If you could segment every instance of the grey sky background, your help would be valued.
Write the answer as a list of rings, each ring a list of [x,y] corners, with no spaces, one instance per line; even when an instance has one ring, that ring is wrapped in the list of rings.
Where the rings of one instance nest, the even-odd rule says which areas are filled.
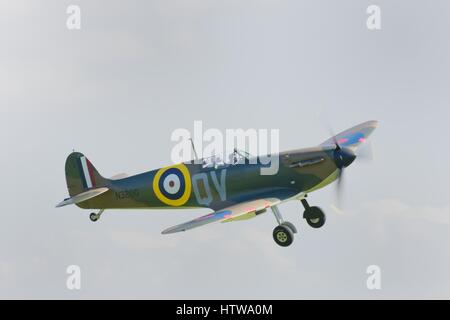
[[[449,1],[201,1],[0,1],[0,6],[0,136],[2,179],[0,186],[0,298],[238,298],[375,298],[450,298],[450,203],[448,195],[448,118],[450,64]],[[329,208],[334,201],[333,185],[310,195],[310,202],[327,210],[327,223],[321,230],[311,230],[301,218],[302,204],[293,201],[279,206],[285,218],[300,228],[292,247],[279,248],[271,238],[276,219],[269,213],[245,222],[214,225],[164,237],[159,233],[166,227],[206,214],[207,210],[107,211],[95,225],[88,218],[89,211],[74,206],[57,209],[53,206],[67,196],[63,161],[73,148],[84,153],[105,177],[124,172],[133,174],[164,166],[170,162],[171,132],[177,128],[193,129],[193,120],[202,120],[207,128],[279,128],[281,150],[316,145],[329,137],[325,120],[339,131],[373,118],[381,123],[371,138],[376,156],[373,164],[355,163],[347,170],[343,214]],[[81,6],[82,30],[69,32],[66,27],[66,7],[72,3]],[[381,6],[382,31],[369,31],[366,27],[366,9],[371,3]],[[73,263],[82,269],[82,289],[76,292],[66,289],[66,268]],[[373,264],[381,266],[382,290],[369,291],[366,287],[366,267]]]

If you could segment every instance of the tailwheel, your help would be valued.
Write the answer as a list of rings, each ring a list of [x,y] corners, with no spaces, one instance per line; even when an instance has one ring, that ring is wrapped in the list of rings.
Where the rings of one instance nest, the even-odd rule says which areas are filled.
[[[293,243],[294,236],[293,231],[286,225],[280,225],[276,227],[275,228],[273,232],[273,237],[276,243],[281,246],[286,247]]]
[[[313,206],[308,208],[304,211],[304,217],[306,220],[309,226],[313,228],[318,228],[322,227],[325,223],[326,221],[326,217],[324,213],[319,207]]]
[[[93,222],[95,222],[99,220],[104,210],[105,209],[101,209],[98,213],[92,212],[89,216],[90,220]]]
[[[92,222],[94,222],[98,221],[99,217],[95,212],[92,212],[89,217]]]

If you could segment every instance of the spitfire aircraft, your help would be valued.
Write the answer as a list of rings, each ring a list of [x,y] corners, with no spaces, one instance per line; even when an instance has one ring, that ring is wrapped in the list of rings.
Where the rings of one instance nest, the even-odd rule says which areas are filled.
[[[121,209],[144,208],[160,209],[165,208],[210,208],[213,212],[190,221],[165,229],[161,234],[168,234],[187,230],[215,222],[230,222],[250,219],[264,213],[270,208],[278,224],[273,231],[273,238],[279,246],[289,246],[292,242],[297,229],[292,223],[284,221],[278,207],[280,203],[291,200],[299,200],[304,208],[302,216],[312,228],[320,228],[325,224],[326,216],[318,206],[310,206],[306,199],[309,193],[322,188],[336,180],[339,184],[343,170],[351,164],[357,156],[357,149],[368,137],[378,125],[378,121],[368,121],[335,135],[318,146],[282,152],[277,155],[279,162],[279,171],[274,175],[260,175],[260,169],[263,165],[247,153],[235,150],[231,156],[232,161],[228,163],[206,158],[199,162],[194,160],[187,162],[169,166],[128,177],[121,175],[105,179],[82,153],[72,152],[68,157],[65,164],[66,181],[70,197],[59,203],[57,207],[74,204],[83,209],[99,209],[90,214],[90,220],[98,221],[105,209]]]

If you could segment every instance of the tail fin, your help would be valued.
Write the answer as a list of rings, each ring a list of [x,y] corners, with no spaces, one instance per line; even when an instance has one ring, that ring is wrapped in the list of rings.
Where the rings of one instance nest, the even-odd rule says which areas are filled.
[[[78,194],[90,189],[105,186],[107,183],[107,179],[103,178],[98,172],[89,160],[81,153],[77,152],[73,152],[67,157],[65,165],[65,169],[66,179],[68,190],[71,197]]]

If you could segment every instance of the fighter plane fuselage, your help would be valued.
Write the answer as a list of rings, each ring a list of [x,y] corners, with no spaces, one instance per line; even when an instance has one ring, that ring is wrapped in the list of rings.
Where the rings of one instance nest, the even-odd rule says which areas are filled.
[[[309,192],[325,186],[335,180],[337,167],[333,160],[332,149],[323,147],[314,147],[283,152],[278,155],[278,171],[274,174],[263,174],[261,169],[269,166],[254,158],[248,159],[242,163],[236,164],[224,163],[213,166],[204,166],[193,161],[162,168],[117,180],[107,180],[106,185],[110,190],[101,195],[77,205],[84,209],[144,208],[183,208],[204,207],[216,210],[237,203],[270,195],[275,188],[279,192],[293,197],[298,194]],[[180,202],[180,191],[184,198]],[[170,183],[177,185],[171,189]]]

